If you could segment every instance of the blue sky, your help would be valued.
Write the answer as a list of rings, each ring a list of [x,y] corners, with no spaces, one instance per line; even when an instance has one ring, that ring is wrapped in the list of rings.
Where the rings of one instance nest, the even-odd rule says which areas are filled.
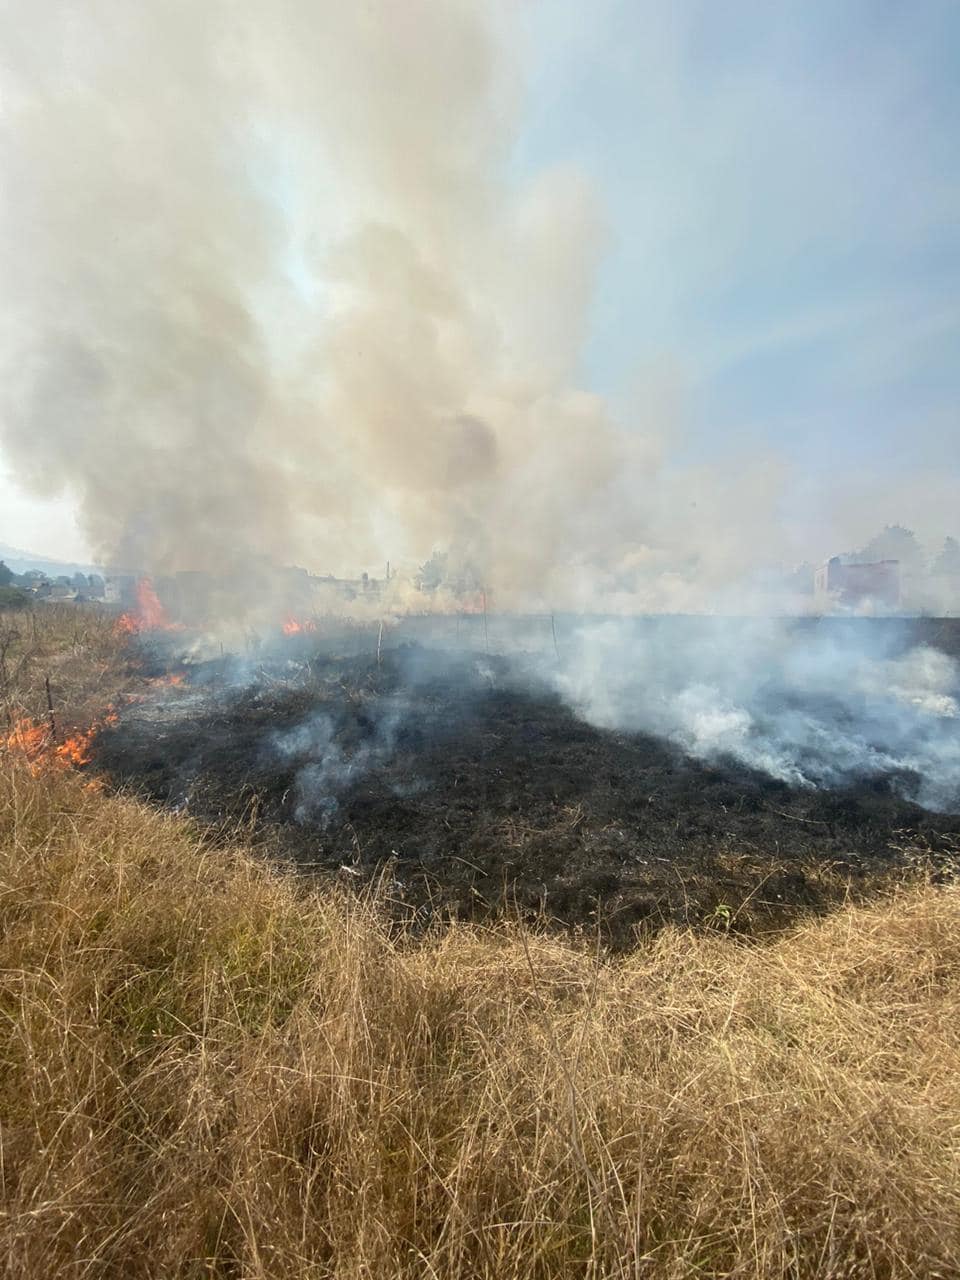
[[[855,463],[868,448],[881,467],[959,467],[960,440],[960,4],[921,0],[909,5],[881,0],[703,0],[583,3],[555,0],[527,11],[533,57],[526,122],[516,155],[519,169],[574,162],[591,175],[605,207],[609,230],[583,373],[592,384],[615,396],[658,361],[674,369],[683,389],[688,455],[702,458],[771,446],[815,472],[828,449],[834,465]]]
[[[551,167],[576,167],[590,178],[607,230],[581,372],[583,383],[625,406],[653,380],[670,382],[678,408],[672,463],[746,459],[760,453],[782,459],[792,475],[784,520],[847,500],[862,503],[874,526],[902,519],[933,539],[960,526],[960,369],[960,2],[943,0],[546,0],[509,10],[520,29],[517,57],[526,86],[513,162],[517,178]],[[32,502],[5,480],[0,456],[0,540],[76,557],[84,551],[68,505]]]

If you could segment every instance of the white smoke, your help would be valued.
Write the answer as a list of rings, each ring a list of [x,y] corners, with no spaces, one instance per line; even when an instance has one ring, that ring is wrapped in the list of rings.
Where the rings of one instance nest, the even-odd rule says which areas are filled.
[[[734,621],[666,620],[662,623],[613,621],[579,626],[564,642],[562,664],[552,677],[556,687],[589,722],[605,727],[648,732],[668,738],[694,756],[715,761],[727,757],[798,787],[840,786],[869,778],[891,777],[901,793],[930,809],[960,810],[960,667],[950,656],[924,645],[894,653],[890,639],[863,627],[847,632],[770,620]]]
[[[384,766],[394,755],[398,734],[409,711],[409,703],[405,692],[387,696],[378,702],[366,737],[349,745],[343,741],[340,732],[342,727],[334,716],[320,710],[291,727],[271,734],[265,745],[266,752],[293,767],[292,796],[292,811],[295,821],[326,826],[338,811],[340,794],[372,771]]]

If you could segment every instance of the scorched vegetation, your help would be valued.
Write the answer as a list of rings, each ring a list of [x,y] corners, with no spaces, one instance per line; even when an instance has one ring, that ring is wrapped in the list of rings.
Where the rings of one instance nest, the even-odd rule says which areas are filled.
[[[89,786],[89,774],[32,760],[9,738],[0,761],[0,958],[4,1047],[0,1080],[0,1246],[12,1276],[410,1277],[949,1277],[960,1271],[960,891],[919,882],[752,945],[724,932],[667,927],[617,958],[516,924],[451,926],[414,939],[382,912],[376,891],[362,897],[306,885],[238,847],[215,846],[183,819]],[[135,690],[108,625],[92,617],[44,615],[34,639],[29,618],[7,650],[5,706],[44,722],[48,667],[56,716],[92,723],[110,701]]]

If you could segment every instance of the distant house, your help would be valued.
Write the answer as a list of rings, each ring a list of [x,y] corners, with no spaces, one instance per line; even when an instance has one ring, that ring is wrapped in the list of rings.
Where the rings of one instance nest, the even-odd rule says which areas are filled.
[[[898,609],[901,602],[901,569],[899,560],[884,560],[873,563],[843,563],[839,555],[830,559],[817,570],[815,576],[815,598],[820,608],[863,609],[869,608]]]
[[[120,605],[122,607],[133,607],[135,603],[136,576],[132,574],[114,574],[106,576],[104,580],[103,595],[104,602],[108,604]]]
[[[41,588],[39,592],[40,598],[50,602],[61,603],[75,601],[78,594],[77,590],[74,586],[58,583],[51,583],[45,588]]]

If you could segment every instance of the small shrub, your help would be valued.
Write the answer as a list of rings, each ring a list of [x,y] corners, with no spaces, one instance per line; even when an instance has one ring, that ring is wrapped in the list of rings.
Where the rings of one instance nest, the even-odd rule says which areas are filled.
[[[20,588],[12,586],[0,586],[0,609],[18,611],[28,608],[31,603],[31,597],[29,593]]]

